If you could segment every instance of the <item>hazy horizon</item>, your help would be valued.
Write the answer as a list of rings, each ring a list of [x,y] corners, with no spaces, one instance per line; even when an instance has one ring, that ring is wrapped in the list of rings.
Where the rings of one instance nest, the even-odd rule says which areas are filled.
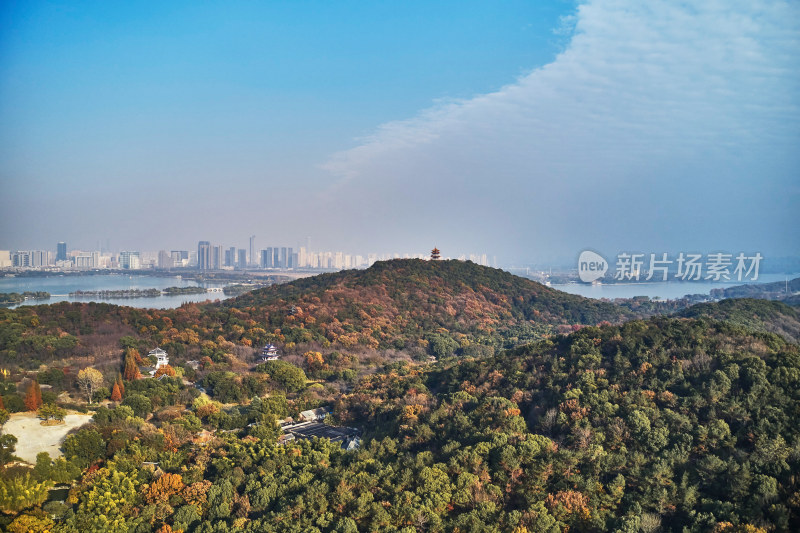
[[[760,252],[768,258],[800,254],[800,125],[800,59],[800,5],[790,2],[705,2],[694,7],[681,2],[616,0],[573,2],[555,0],[541,3],[513,2],[499,6],[478,2],[364,4],[352,2],[127,4],[27,2],[0,6],[0,177],[4,206],[0,213],[0,249],[54,249],[58,240],[72,248],[159,249],[196,249],[198,240],[247,249],[249,235],[257,235],[257,247],[305,245],[307,235],[314,250],[342,250],[349,253],[425,253],[436,245],[448,256],[483,252],[500,263],[567,263],[582,250],[662,252]]]

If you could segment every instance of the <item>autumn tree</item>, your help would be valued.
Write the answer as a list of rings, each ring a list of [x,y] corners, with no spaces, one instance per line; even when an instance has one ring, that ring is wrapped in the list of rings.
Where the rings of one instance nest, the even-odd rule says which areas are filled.
[[[154,377],[157,378],[163,375],[170,377],[175,377],[176,373],[175,369],[169,365],[162,365],[156,372]]]
[[[325,367],[325,362],[322,353],[317,351],[308,351],[304,353],[304,357],[309,371],[313,371],[321,369]]]
[[[118,402],[122,400],[122,394],[118,383],[115,383],[112,390],[111,399],[113,401]]]
[[[91,404],[95,391],[103,385],[103,376],[99,371],[90,367],[88,367],[78,372],[77,384],[84,392],[87,396],[87,401]]]
[[[143,497],[148,504],[155,504],[169,501],[170,497],[181,492],[184,488],[184,484],[182,480],[182,476],[178,474],[165,473],[144,489],[143,493]]]
[[[29,385],[27,393],[24,401],[26,408],[30,411],[35,411],[42,406],[42,402],[41,391],[40,386],[37,380],[33,380]]]
[[[48,516],[35,516],[27,514],[22,514],[16,518],[8,526],[7,532],[13,533],[47,532],[52,531],[54,523]]]
[[[139,362],[141,358],[136,350],[132,348],[128,348],[125,353],[124,368],[123,375],[125,380],[132,381],[141,378],[141,374],[139,370]]]

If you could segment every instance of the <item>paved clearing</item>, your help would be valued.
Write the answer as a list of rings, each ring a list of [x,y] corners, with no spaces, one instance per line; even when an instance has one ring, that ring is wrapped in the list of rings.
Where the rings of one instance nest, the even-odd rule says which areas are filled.
[[[78,414],[70,414],[65,417],[65,424],[53,426],[44,426],[40,425],[41,420],[33,413],[16,413],[11,415],[9,419],[2,428],[3,434],[11,434],[18,438],[15,455],[30,463],[35,464],[37,454],[43,451],[48,452],[53,459],[62,455],[60,446],[66,435],[71,429],[81,426],[90,421],[92,415]]]

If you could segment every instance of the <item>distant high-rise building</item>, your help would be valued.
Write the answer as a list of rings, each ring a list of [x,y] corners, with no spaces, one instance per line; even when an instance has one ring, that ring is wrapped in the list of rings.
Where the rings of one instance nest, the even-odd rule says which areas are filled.
[[[100,254],[99,250],[94,252],[81,252],[74,256],[73,260],[74,262],[74,267],[78,269],[86,269],[99,268],[100,264]]]
[[[246,269],[248,265],[247,256],[247,251],[244,249],[238,249],[238,261],[236,266],[241,269]]]
[[[171,269],[174,265],[174,263],[171,255],[164,250],[158,251],[158,268],[163,269]]]
[[[210,241],[199,241],[198,245],[197,260],[197,265],[199,270],[208,270],[211,268],[210,255]]]
[[[139,269],[141,265],[140,256],[140,252],[136,251],[121,251],[119,255],[119,260],[120,268],[125,269],[133,269],[131,270]]]
[[[272,268],[280,268],[280,248],[274,246],[273,251],[273,257]]]
[[[260,268],[271,268],[272,260],[272,251],[271,247],[261,251]]]
[[[184,267],[188,265],[189,259],[189,252],[184,250],[170,250],[170,257],[172,261],[173,267]]]
[[[230,267],[234,267],[236,262],[236,247],[231,247],[226,249],[224,255],[224,265]]]
[[[295,268],[296,258],[295,254],[293,252],[293,248],[289,247],[291,248],[287,248],[287,251],[285,268]]]
[[[256,251],[255,244],[255,235],[250,236],[249,245],[249,263],[255,265],[256,260],[255,249]]]
[[[65,242],[57,242],[57,250],[56,261],[63,261],[67,260],[67,247]]]
[[[222,247],[216,245],[211,247],[210,256],[210,269],[220,269],[222,265]]]

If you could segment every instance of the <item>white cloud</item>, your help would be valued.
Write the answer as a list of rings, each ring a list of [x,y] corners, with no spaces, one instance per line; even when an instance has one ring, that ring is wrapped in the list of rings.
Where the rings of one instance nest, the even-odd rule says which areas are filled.
[[[352,149],[335,155],[325,166],[337,179],[338,191],[330,198],[333,203],[381,213],[390,228],[412,212],[421,217],[420,228],[442,228],[445,238],[466,243],[471,237],[485,246],[501,231],[510,232],[517,245],[568,249],[595,244],[601,237],[608,246],[633,244],[643,246],[725,245],[740,237],[742,245],[758,245],[757,237],[774,225],[797,221],[791,209],[760,213],[761,225],[740,231],[694,232],[691,238],[684,236],[693,227],[681,221],[666,240],[660,225],[635,229],[623,215],[609,215],[609,210],[630,209],[633,216],[687,217],[713,195],[727,205],[729,211],[706,204],[706,214],[698,213],[698,220],[736,222],[729,209],[742,209],[750,201],[760,210],[764,189],[787,187],[798,173],[800,63],[795,54],[800,48],[800,3],[784,1],[680,1],[592,0],[578,5],[571,42],[555,60],[491,94],[435,106],[410,119],[381,125],[374,135]],[[583,213],[605,218],[594,229],[570,222]],[[480,205],[483,216],[476,219],[454,211]]]

